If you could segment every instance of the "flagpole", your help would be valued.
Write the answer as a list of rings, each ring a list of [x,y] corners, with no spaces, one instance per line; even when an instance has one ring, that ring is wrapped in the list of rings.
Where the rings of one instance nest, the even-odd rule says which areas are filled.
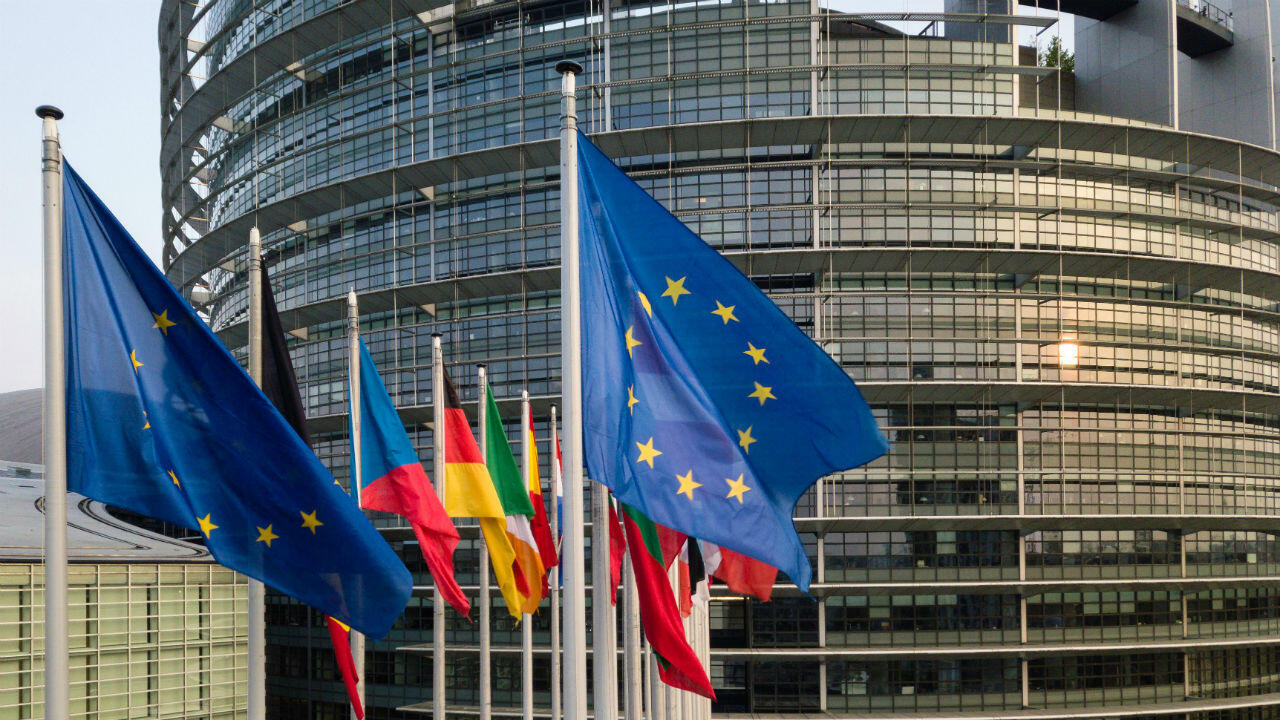
[[[560,586],[560,568],[562,562],[551,569],[548,585],[551,596],[551,621],[550,636],[551,658],[550,668],[551,676],[551,720],[561,720],[562,713],[561,702],[561,689]],[[557,407],[553,404],[550,409],[551,442],[550,447],[550,461],[552,469],[552,497],[549,523],[554,537],[559,542],[559,502],[557,497],[556,484],[561,476],[560,462],[557,451],[558,446]],[[557,556],[561,550],[557,543]]]
[[[644,673],[644,712],[645,720],[658,720],[654,710],[654,696],[651,647],[647,641],[644,645],[642,658]]]
[[[682,696],[683,692],[665,684],[659,679],[659,685],[666,703],[666,715],[669,720],[686,720],[688,716],[686,715]],[[678,561],[674,561],[667,571],[668,581],[677,602],[679,602]]]
[[[249,720],[265,720],[266,714],[265,699],[266,664],[265,615],[265,587],[262,582],[251,578],[248,582],[248,699],[247,716]],[[261,386],[263,369],[263,348],[262,313],[263,309],[261,240],[259,230],[256,224],[249,232],[249,274],[248,278],[249,312],[249,346],[248,350],[249,374],[255,385]]]
[[[480,697],[480,720],[491,720],[492,710],[491,655],[491,629],[490,625],[491,595],[489,576],[490,559],[487,544],[482,534],[479,557],[480,587],[479,596],[480,608],[479,616],[480,646],[479,671]],[[479,395],[477,417],[479,428],[479,444],[486,469],[489,461],[487,435],[487,394],[488,390],[486,368],[485,364],[477,364]]]
[[[532,630],[531,623],[532,615],[525,613],[522,619],[521,637],[522,643],[522,720],[533,720],[533,694],[532,677],[533,673],[532,650]],[[533,475],[531,445],[533,441],[531,408],[528,390],[522,390],[522,401],[521,423],[527,434],[522,445],[522,462],[525,493],[529,492],[530,482]],[[533,590],[532,579],[527,578],[531,593]]]
[[[634,574],[634,570],[629,553],[624,558],[623,589],[624,638],[625,720],[640,720],[642,705],[642,691],[640,641],[639,600]]]
[[[352,451],[351,470],[351,492],[354,496],[357,507],[362,507],[361,494],[363,484],[361,463],[362,451],[362,428],[361,359],[358,302],[353,286],[347,297],[349,341]],[[362,708],[365,704],[365,637],[352,628],[348,633],[356,676],[356,694]],[[354,705],[351,711],[352,720],[357,720]]]
[[[62,258],[62,180],[60,143],[57,122],[65,115],[55,106],[41,105],[34,111],[42,120],[42,158],[45,328],[44,341],[43,451],[44,469],[45,615],[44,690],[45,718],[69,717],[69,663],[67,610],[66,445],[65,346]]]
[[[432,389],[433,411],[433,471],[436,489],[440,501],[444,504],[446,495],[445,414],[446,393],[444,387],[444,371],[442,355],[441,334],[436,332],[432,336]],[[444,599],[437,583],[433,595],[433,687],[432,696],[433,720],[442,720],[446,719],[445,674],[445,618]]]
[[[565,644],[565,692],[566,716],[571,720],[586,720],[586,633],[582,480],[583,476],[580,337],[581,333],[581,315],[579,283],[577,129],[575,90],[576,75],[583,71],[582,65],[566,60],[558,63],[556,69],[562,76],[562,104],[563,110],[560,150],[561,273],[562,394],[565,408],[565,441],[563,450],[564,502],[564,551],[561,562],[564,572]]]
[[[646,653],[649,658],[648,666],[649,674],[649,682],[651,693],[651,705],[649,709],[650,720],[668,720],[668,695],[671,689],[662,682],[658,670],[658,657],[652,650],[651,644],[646,643]],[[669,720],[678,720],[676,717]]]
[[[699,598],[694,608],[694,616],[697,620],[695,624],[698,642],[696,651],[704,669],[710,672],[709,649],[709,598]],[[700,696],[694,696],[699,709],[698,716],[700,720],[711,720],[711,699]],[[703,578],[709,590],[710,576]]]
[[[595,719],[600,720],[617,720],[618,698],[617,633],[613,586],[611,577],[609,501],[606,488],[598,482],[591,482],[592,510],[592,548],[593,579],[592,592],[594,696]]]

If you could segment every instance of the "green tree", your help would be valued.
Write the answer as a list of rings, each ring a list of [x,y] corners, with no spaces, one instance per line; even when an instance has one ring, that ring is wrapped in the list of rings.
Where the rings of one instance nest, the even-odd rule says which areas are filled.
[[[1048,67],[1056,67],[1065,72],[1074,72],[1074,65],[1075,61],[1074,54],[1064,49],[1060,36],[1054,36],[1039,57],[1040,65]]]

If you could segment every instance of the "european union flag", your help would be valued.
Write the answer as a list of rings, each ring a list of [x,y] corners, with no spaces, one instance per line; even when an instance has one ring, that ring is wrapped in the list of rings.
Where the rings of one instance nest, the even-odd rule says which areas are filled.
[[[746,277],[647,194],[584,137],[579,136],[584,453],[590,476],[610,487],[621,502],[636,507],[657,523],[774,565],[807,592],[812,570],[791,519],[800,496],[821,476],[869,462],[887,452],[887,444],[859,390],[845,372]]]
[[[82,179],[64,162],[63,204],[64,298],[66,324],[68,488],[92,498],[199,531],[219,563],[276,588],[373,637],[383,637],[404,609],[413,587],[405,566],[305,444]]]

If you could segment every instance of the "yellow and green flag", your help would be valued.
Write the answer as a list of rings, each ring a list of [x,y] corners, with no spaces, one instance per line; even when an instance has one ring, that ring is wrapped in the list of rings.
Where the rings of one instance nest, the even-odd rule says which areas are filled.
[[[535,512],[511,448],[508,442],[491,388],[486,384],[485,392],[486,398],[485,442],[489,473],[506,517],[506,535],[516,555],[517,573],[524,581],[523,586],[518,588],[520,596],[519,610],[529,614],[535,613],[542,598],[542,588],[545,571],[531,525]]]

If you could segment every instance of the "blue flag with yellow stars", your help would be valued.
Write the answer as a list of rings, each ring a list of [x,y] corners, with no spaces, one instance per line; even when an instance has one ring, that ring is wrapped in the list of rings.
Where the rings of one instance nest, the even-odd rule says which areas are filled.
[[[584,455],[590,477],[608,486],[622,503],[636,507],[659,524],[737,551],[778,568],[807,593],[812,570],[791,519],[798,498],[821,476],[869,462],[887,452],[887,444],[858,388],[843,370],[744,275],[645,192],[582,135],[579,150]]]
[[[68,488],[100,501],[199,531],[217,562],[259,580],[375,638],[384,636],[404,609],[413,587],[409,571],[308,447],[82,179],[64,161],[63,222]]]

